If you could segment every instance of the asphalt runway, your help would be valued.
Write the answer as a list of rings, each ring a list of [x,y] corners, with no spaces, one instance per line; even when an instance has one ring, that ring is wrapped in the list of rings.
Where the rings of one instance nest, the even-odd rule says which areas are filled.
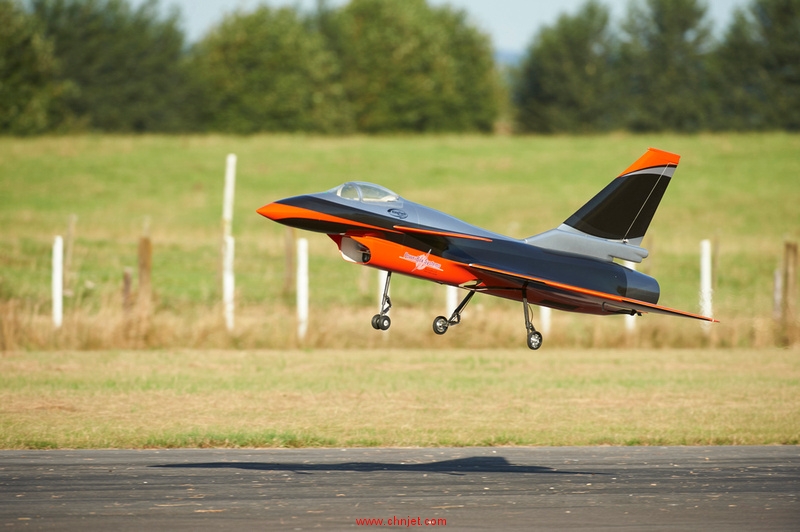
[[[637,447],[370,449],[164,450],[0,451],[0,525],[3,529],[88,530],[327,530],[382,528],[374,523],[358,525],[358,520],[381,519],[392,528],[470,530],[549,529],[706,530],[800,530],[800,446],[769,446],[761,447]]]

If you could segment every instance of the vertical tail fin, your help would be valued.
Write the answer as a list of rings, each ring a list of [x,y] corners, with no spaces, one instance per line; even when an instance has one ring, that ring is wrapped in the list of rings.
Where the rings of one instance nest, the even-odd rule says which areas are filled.
[[[677,166],[680,159],[679,155],[651,148],[570,217],[559,228],[525,239],[528,243],[553,250],[584,254],[610,260],[614,257],[639,262],[647,255],[647,251],[639,247]]]
[[[606,239],[632,242],[639,245],[646,231],[680,160],[679,155],[652,148],[647,152],[610,183],[599,193],[563,223],[586,234]]]

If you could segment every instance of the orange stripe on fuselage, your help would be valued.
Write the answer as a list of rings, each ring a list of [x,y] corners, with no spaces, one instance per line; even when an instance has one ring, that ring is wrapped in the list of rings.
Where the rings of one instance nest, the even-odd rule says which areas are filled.
[[[680,155],[653,148],[649,148],[647,152],[638,159],[618,176],[619,177],[643,169],[670,165],[677,166],[680,159]]]

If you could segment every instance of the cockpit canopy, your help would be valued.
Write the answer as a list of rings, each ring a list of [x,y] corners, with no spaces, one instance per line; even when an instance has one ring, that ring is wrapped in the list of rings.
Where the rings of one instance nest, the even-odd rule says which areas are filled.
[[[334,193],[341,198],[345,199],[370,203],[389,203],[401,201],[401,198],[393,192],[383,187],[371,183],[363,182],[347,182],[329,191]]]

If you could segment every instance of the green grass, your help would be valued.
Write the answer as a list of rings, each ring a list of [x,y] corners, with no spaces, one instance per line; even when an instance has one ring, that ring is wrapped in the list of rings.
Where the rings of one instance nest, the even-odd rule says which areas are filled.
[[[22,352],[0,356],[0,448],[282,447],[540,445],[598,445],[800,444],[799,360],[796,350],[765,349],[711,350],[543,350],[534,355],[522,348],[515,350],[114,351],[76,352]]]
[[[236,239],[237,306],[268,316],[285,311],[288,301],[282,294],[285,228],[255,214],[256,207],[289,195],[325,190],[349,179],[381,183],[413,201],[424,203],[486,228],[521,238],[558,225],[651,145],[682,154],[681,164],[644,241],[653,253],[640,267],[660,280],[663,305],[698,311],[699,240],[714,237],[720,246],[715,313],[722,321],[769,319],[772,308],[772,272],[780,264],[784,239],[800,239],[800,134],[761,134],[546,137],[448,136],[322,138],[303,136],[79,136],[0,140],[0,302],[14,302],[16,311],[45,317],[49,310],[50,250],[54,234],[65,234],[70,213],[79,216],[69,286],[74,294],[64,303],[67,316],[97,313],[121,307],[122,269],[136,266],[136,246],[145,218],[149,218],[154,247],[153,276],[157,312],[194,317],[213,312],[220,298],[219,265],[221,201],[226,153],[235,152],[239,160],[233,232]],[[374,280],[343,260],[326,236],[304,233],[310,238],[313,305],[335,321],[348,312],[335,311],[375,306]],[[393,282],[394,306],[423,310],[442,304],[441,287],[401,276]],[[77,348],[87,344],[36,340],[26,331],[12,347],[69,345]],[[510,303],[478,297],[487,309],[506,309]]]

